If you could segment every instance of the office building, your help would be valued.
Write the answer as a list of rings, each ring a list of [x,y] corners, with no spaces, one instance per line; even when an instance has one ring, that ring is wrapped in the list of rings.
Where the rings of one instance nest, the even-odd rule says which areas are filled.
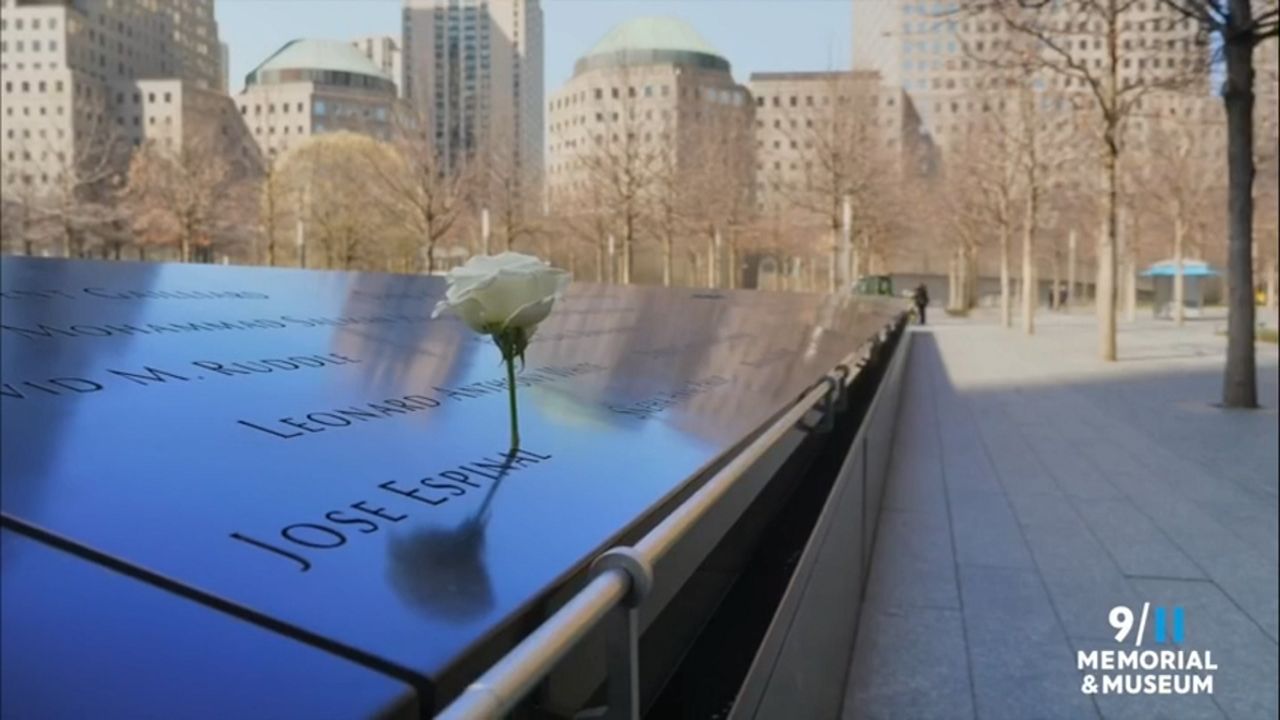
[[[992,105],[976,97],[992,89],[995,72],[989,60],[1040,47],[1028,37],[1011,31],[1004,20],[989,10],[974,14],[962,12],[957,0],[853,0],[853,69],[879,71],[886,84],[899,86],[912,97],[926,130],[944,150],[960,141],[980,122],[981,113],[991,111]],[[1158,0],[1142,0],[1129,4],[1119,19],[1119,82],[1204,83],[1207,48],[1197,43],[1197,25]],[[1053,3],[1028,11],[1028,21],[1037,23],[1060,39],[1078,61],[1100,75],[1106,63],[1105,28],[1096,15],[1081,15],[1078,3]],[[1090,92],[1083,78],[1044,71],[1033,80],[1036,90],[1072,94]],[[1043,60],[1056,61],[1056,57],[1040,48]]]
[[[124,172],[130,149],[165,127],[151,125],[152,110],[164,104],[165,93],[176,109],[195,96],[215,92],[219,84],[218,40],[212,0],[153,0],[149,2],[97,2],[90,0],[34,3],[5,0],[0,5],[0,72],[4,73],[0,109],[4,130],[0,140],[0,184],[7,196],[39,197],[44,194],[84,190],[80,183],[108,181],[111,172]],[[169,81],[164,90],[151,86],[158,80]],[[88,167],[93,166],[93,178],[86,177]],[[145,102],[157,92],[155,104]]]
[[[295,147],[312,135],[343,130],[365,133],[383,140],[391,138],[397,105],[395,83],[352,43],[333,40],[300,39],[289,42],[257,66],[245,79],[245,89],[235,98],[245,123],[264,156],[270,158]]]
[[[795,202],[794,193],[813,186],[815,176],[830,171],[833,162],[858,163],[856,170],[876,175],[917,172],[928,146],[920,136],[920,120],[910,99],[900,87],[884,84],[875,71],[849,72],[757,72],[750,77],[749,87],[755,103],[756,202],[760,211],[776,211]]]
[[[477,159],[499,164],[501,172],[509,172],[527,186],[527,195],[537,195],[543,166],[543,18],[539,0],[405,0],[402,41],[404,76],[402,93],[419,118],[426,124],[428,137],[446,168],[456,170]]]
[[[727,138],[737,138],[743,153],[750,154],[751,122],[754,107],[747,88],[734,81],[729,62],[685,22],[668,18],[637,18],[614,28],[576,63],[572,78],[552,94],[548,103],[549,120],[548,193],[551,203],[567,202],[593,182],[592,169],[596,157],[619,154],[618,148],[630,147],[652,159],[645,164],[655,166],[673,164],[678,168],[697,162],[700,145]]]
[[[398,96],[403,96],[402,88],[403,78],[402,55],[398,39],[390,36],[367,36],[353,40],[352,44],[363,53],[395,84]]]
[[[230,92],[229,90],[231,81],[230,76],[230,59],[229,46],[224,42],[219,42],[219,90],[225,94]]]

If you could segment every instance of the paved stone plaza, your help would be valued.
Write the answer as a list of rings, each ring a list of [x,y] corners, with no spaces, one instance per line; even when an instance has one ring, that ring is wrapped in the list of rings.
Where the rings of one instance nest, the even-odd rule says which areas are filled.
[[[1225,343],[1222,317],[1191,321],[1183,328],[1149,318],[1121,324],[1119,363],[1098,362],[1093,315],[1042,315],[1036,337],[1000,327],[989,313],[959,322],[937,313],[940,324],[916,329],[905,382],[891,469],[845,705],[845,718],[1260,718],[1277,717],[1278,628],[1277,585],[1277,347],[1259,343],[1260,411],[1227,411],[1217,408]],[[1082,694],[1075,649],[1134,649],[1116,642],[1107,614],[1117,604],[1140,610],[1144,604],[1185,607],[1186,649],[1209,650],[1216,665],[1213,695],[1120,697]]]

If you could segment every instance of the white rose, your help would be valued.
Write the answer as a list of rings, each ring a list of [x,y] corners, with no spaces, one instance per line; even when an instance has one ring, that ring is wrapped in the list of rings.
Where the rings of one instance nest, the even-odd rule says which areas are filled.
[[[432,317],[437,317],[446,310],[451,310],[478,333],[495,334],[514,328],[524,329],[526,338],[532,335],[534,328],[548,316],[556,299],[563,293],[570,280],[569,273],[532,256],[511,252],[505,252],[495,256],[477,256],[447,273],[447,297],[436,305]]]

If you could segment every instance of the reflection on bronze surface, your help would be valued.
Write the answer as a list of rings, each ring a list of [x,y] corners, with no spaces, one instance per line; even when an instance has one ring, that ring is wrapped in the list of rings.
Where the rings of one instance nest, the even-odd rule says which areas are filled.
[[[514,450],[508,454],[498,480],[493,481],[478,508],[460,523],[451,528],[431,527],[392,537],[389,546],[392,585],[400,595],[422,610],[447,620],[463,620],[482,615],[492,607],[493,596],[489,572],[484,560],[485,535],[491,503],[499,487],[513,466],[516,454]]]

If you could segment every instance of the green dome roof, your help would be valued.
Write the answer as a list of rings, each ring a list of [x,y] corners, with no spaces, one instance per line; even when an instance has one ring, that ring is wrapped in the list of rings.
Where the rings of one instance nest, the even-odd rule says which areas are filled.
[[[672,17],[643,17],[629,20],[613,28],[575,64],[575,74],[598,67],[663,63],[696,65],[709,68],[729,70],[729,62],[717,51],[686,21]]]
[[[320,76],[326,73],[345,73],[391,82],[385,73],[357,48],[349,43],[335,40],[319,39],[296,39],[287,43],[256,67],[246,78],[246,85],[263,84],[300,79],[281,75],[282,70],[308,71],[313,75]]]
[[[630,50],[668,50],[694,52],[720,57],[719,53],[689,24],[681,19],[670,17],[643,17],[627,21],[615,27],[588,52],[587,56]]]

